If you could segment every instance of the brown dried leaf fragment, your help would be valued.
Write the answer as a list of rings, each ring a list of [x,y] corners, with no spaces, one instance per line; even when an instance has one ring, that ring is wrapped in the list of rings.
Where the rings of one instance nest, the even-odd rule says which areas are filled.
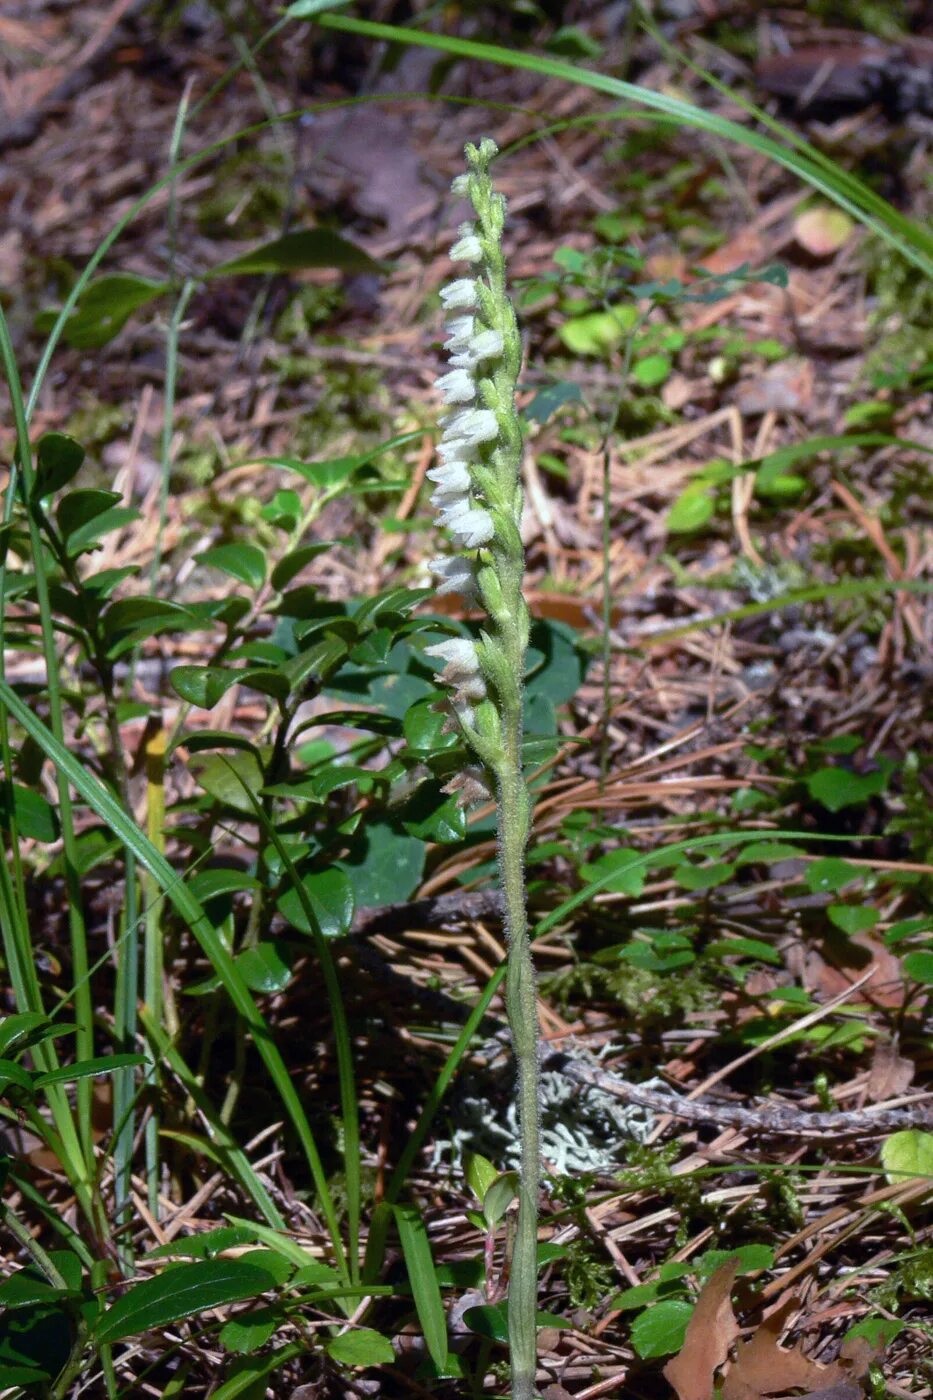
[[[739,1345],[735,1361],[725,1377],[722,1394],[723,1400],[760,1400],[763,1396],[782,1395],[793,1390],[816,1392],[850,1381],[849,1367],[837,1363],[822,1365],[806,1357],[798,1346],[791,1348],[780,1348],[778,1341],[788,1315],[797,1308],[797,1299],[790,1297],[764,1321],[749,1341]]]
[[[724,1262],[713,1274],[701,1290],[696,1306],[688,1324],[682,1349],[663,1369],[663,1374],[675,1390],[680,1400],[712,1400],[715,1372],[726,1360],[730,1347],[740,1332],[731,1303],[731,1292],[740,1262],[737,1256]]]

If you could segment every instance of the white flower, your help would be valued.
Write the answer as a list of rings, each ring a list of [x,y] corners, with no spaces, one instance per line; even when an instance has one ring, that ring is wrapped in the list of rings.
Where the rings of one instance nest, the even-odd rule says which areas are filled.
[[[499,431],[496,416],[490,409],[465,409],[445,419],[444,439],[448,442],[461,442],[475,445],[496,440]]]
[[[447,323],[446,329],[450,334],[450,338],[444,342],[444,348],[449,351],[458,351],[466,348],[474,336],[476,328],[476,322],[473,316],[466,315],[451,318]]]
[[[471,508],[450,524],[450,529],[456,543],[467,549],[479,548],[494,537],[495,528],[492,516],[483,508]]]
[[[467,223],[460,226],[458,241],[451,248],[449,254],[451,260],[460,260],[472,262],[481,261],[483,254],[482,246],[473,225]]]
[[[443,792],[457,795],[459,806],[470,807],[480,802],[490,800],[493,796],[485,770],[478,765],[467,765],[456,773],[443,788]]]
[[[486,696],[486,690],[475,645],[470,639],[453,638],[426,648],[425,655],[441,657],[446,663],[441,674],[441,680],[455,689],[459,700],[481,700]]]
[[[463,197],[468,196],[469,190],[469,175],[464,173],[455,177],[451,185],[451,190],[455,195]]]
[[[474,567],[471,561],[459,555],[437,557],[429,562],[428,567],[431,573],[435,574],[440,580],[435,590],[438,596],[457,592],[467,598],[475,597],[476,579]]]
[[[474,379],[467,369],[458,366],[450,372],[439,377],[435,381],[435,387],[439,389],[448,404],[464,403],[472,400],[476,394],[476,385]]]
[[[487,329],[473,335],[469,344],[469,352],[479,361],[500,355],[503,350],[503,341],[501,333],[495,330]]]
[[[478,291],[475,279],[464,278],[456,280],[440,290],[440,299],[445,310],[474,307],[477,302]]]
[[[468,467],[473,465],[473,454],[469,443],[462,439],[442,438],[438,444],[437,451],[442,462],[446,465],[462,465]]]
[[[428,478],[444,490],[465,492],[470,489],[471,479],[467,465],[461,461],[455,460],[429,470],[426,474]]]

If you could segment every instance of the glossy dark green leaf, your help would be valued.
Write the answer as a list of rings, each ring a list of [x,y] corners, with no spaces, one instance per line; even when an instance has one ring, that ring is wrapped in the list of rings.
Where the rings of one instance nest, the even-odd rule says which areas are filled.
[[[109,1344],[165,1326],[209,1309],[259,1296],[274,1286],[275,1281],[267,1270],[241,1260],[212,1259],[181,1264],[134,1285],[106,1310],[94,1329],[93,1340],[99,1345]]]
[[[869,905],[832,904],[826,911],[831,923],[849,936],[868,931],[876,926],[880,917],[879,912]]]
[[[395,1360],[395,1354],[391,1343],[387,1337],[369,1328],[356,1328],[336,1337],[327,1343],[325,1349],[332,1360],[351,1367],[366,1367],[389,1364]]]
[[[40,1028],[51,1028],[52,1024],[47,1016],[40,1012],[24,1012],[9,1015],[0,1019],[0,1056],[4,1055],[19,1042],[28,1040]]]
[[[351,853],[340,863],[351,883],[357,908],[402,902],[410,896],[422,879],[425,859],[425,847],[422,841],[407,834],[402,827],[383,821],[367,822],[351,846]]]
[[[229,754],[211,753],[199,754],[190,761],[190,770],[200,785],[215,799],[242,812],[254,814],[255,808],[251,797],[258,800],[263,784],[263,771],[254,753],[247,751],[235,751]]]
[[[103,276],[91,282],[83,293],[77,306],[66,321],[63,337],[67,344],[78,349],[99,348],[115,337],[128,321],[134,312],[156,300],[169,290],[169,284],[155,281],[127,273],[117,273]]]
[[[20,837],[47,843],[57,841],[60,831],[57,812],[43,795],[16,782],[11,785],[15,823]],[[0,794],[0,826],[8,830],[10,825],[8,810],[10,789],[1,789]]]
[[[92,518],[66,537],[65,546],[69,557],[75,557],[96,547],[100,540],[108,534],[124,528],[140,519],[141,515],[139,511],[130,507],[116,506]]]
[[[244,950],[233,960],[246,985],[251,991],[268,994],[281,992],[288,984],[292,977],[291,962],[286,945],[279,941],[268,941]]]
[[[275,239],[210,270],[205,275],[209,277],[284,273],[312,268],[331,268],[346,272],[381,273],[381,265],[360,248],[328,229],[317,228],[296,231]]]
[[[270,582],[277,591],[283,591],[293,579],[315,558],[334,547],[335,541],[320,541],[300,547],[288,553],[277,563],[272,572]]]
[[[4,1386],[16,1384],[32,1385],[55,1376],[63,1369],[71,1350],[74,1330],[69,1312],[60,1303],[40,1304],[6,1311],[0,1317],[0,1381]],[[18,1379],[28,1375],[28,1380]]]
[[[15,1272],[0,1282],[0,1311],[25,1307],[38,1303],[54,1303],[62,1299],[75,1296],[71,1290],[55,1288],[37,1274],[35,1270],[23,1269]],[[0,1371],[0,1386],[3,1381],[2,1371]]]
[[[272,668],[268,667],[250,667],[239,673],[238,679],[242,685],[284,704],[292,690],[292,682],[284,666]]]
[[[13,1085],[31,1097],[34,1093],[33,1076],[19,1064],[9,1059],[0,1059],[0,1094],[4,1093],[9,1085]]]
[[[146,1258],[177,1258],[185,1257],[201,1259],[212,1257],[228,1249],[233,1249],[245,1244],[255,1243],[255,1233],[251,1228],[229,1225],[202,1232],[158,1246],[147,1253]]]
[[[560,381],[537,391],[529,404],[524,410],[525,417],[543,424],[557,411],[569,403],[582,403],[582,394],[579,384],[567,381]]]
[[[36,446],[36,467],[33,494],[33,499],[40,499],[59,490],[74,478],[84,462],[85,454],[83,446],[74,438],[59,432],[47,432],[40,437]]]
[[[457,803],[456,795],[448,795],[442,792],[440,783],[427,781],[419,785],[414,794],[401,810],[402,825],[408,834],[420,840],[443,844],[460,842],[465,837],[467,828],[465,809]]]
[[[333,868],[312,872],[302,877],[302,886],[319,931],[325,937],[341,937],[350,930],[355,909],[354,892],[346,873],[340,869]],[[310,925],[301,899],[295,888],[290,888],[278,899],[277,906],[283,917],[298,931],[309,934],[314,931]]]
[[[285,1320],[285,1315],[282,1310],[272,1307],[264,1307],[241,1314],[227,1322],[219,1333],[219,1341],[227,1351],[244,1355],[253,1353],[268,1342],[279,1324]]]
[[[98,489],[80,489],[71,492],[62,497],[54,511],[60,533],[67,537],[80,527],[108,511],[122,500],[121,493]]]
[[[214,568],[231,576],[254,590],[260,589],[265,581],[266,571],[265,555],[257,546],[244,543],[228,543],[211,548],[195,557],[196,562],[206,567]]]
[[[456,733],[451,732],[448,717],[443,708],[444,694],[439,692],[418,702],[407,711],[403,719],[403,732],[410,748],[420,754],[446,750],[456,746],[460,741]]]
[[[468,1328],[475,1333],[501,1343],[508,1343],[507,1303],[503,1302],[494,1305],[484,1304],[469,1308],[464,1312],[463,1321]],[[536,1317],[536,1326],[563,1329],[573,1326],[568,1320],[555,1314],[539,1311]]]
[[[172,668],[169,677],[170,684],[181,699],[200,708],[211,709],[216,705],[231,686],[237,683],[240,675],[229,667],[185,665]]]
[[[154,619],[186,621],[190,620],[190,611],[181,605],[164,600],[153,598],[136,597],[121,600],[111,604],[103,615],[102,621],[106,635],[110,637],[130,628],[136,628]]]

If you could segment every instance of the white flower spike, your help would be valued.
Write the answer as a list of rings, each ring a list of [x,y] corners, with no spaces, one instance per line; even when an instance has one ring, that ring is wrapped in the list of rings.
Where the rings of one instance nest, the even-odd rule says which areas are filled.
[[[477,283],[471,278],[456,280],[440,290],[440,299],[445,310],[449,310],[474,307],[477,303],[478,295]]]
[[[447,404],[456,404],[469,402],[476,397],[476,382],[466,368],[458,367],[449,372],[437,378],[434,385],[440,390]]]
[[[437,596],[458,593],[467,599],[475,598],[476,584],[475,570],[471,561],[462,556],[454,555],[434,559],[429,562],[428,569],[440,579],[436,589]]]
[[[460,237],[450,249],[449,256],[453,261],[479,262],[483,256],[482,244],[476,234],[474,226],[470,224],[465,224],[460,227]]]

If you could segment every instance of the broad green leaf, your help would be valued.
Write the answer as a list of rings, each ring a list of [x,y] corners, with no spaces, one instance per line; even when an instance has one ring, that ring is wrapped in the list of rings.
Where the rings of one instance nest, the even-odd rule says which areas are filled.
[[[190,769],[197,782],[215,799],[238,810],[253,815],[255,809],[248,794],[258,797],[263,785],[263,774],[259,761],[253,753],[246,751],[236,751],[230,754],[208,753],[193,756],[190,762]]]
[[[633,1347],[639,1357],[646,1360],[678,1352],[682,1348],[688,1322],[693,1312],[693,1304],[680,1300],[673,1299],[659,1301],[650,1306],[636,1318],[632,1326],[631,1339]]]
[[[229,543],[213,547],[194,557],[195,561],[205,567],[214,568],[227,574],[255,590],[260,589],[265,581],[266,569],[265,557],[262,551],[256,546],[244,543]]]
[[[772,1267],[775,1259],[775,1250],[773,1246],[759,1243],[752,1243],[729,1250],[707,1250],[696,1259],[696,1271],[701,1281],[705,1281],[723,1264],[738,1257],[738,1271],[740,1275],[759,1272]]]
[[[70,1312],[56,1302],[51,1304],[41,1303],[6,1311],[0,1315],[0,1382],[4,1387],[15,1384],[36,1385],[57,1375],[67,1362],[73,1342],[73,1325]],[[32,1393],[41,1395],[46,1387],[42,1387]]]
[[[708,523],[713,516],[715,508],[715,496],[712,488],[704,484],[690,484],[677,498],[667,514],[666,523],[668,531],[672,533],[687,533],[701,528]]]
[[[228,667],[208,665],[184,665],[172,668],[169,677],[170,685],[184,701],[204,709],[213,709],[230,687],[239,681],[241,674]]]
[[[77,307],[66,320],[62,333],[66,343],[77,349],[99,348],[114,338],[125,325],[135,311],[156,300],[169,290],[169,284],[155,281],[126,273],[117,273],[103,276],[91,282],[80,297]],[[45,326],[51,313],[43,313],[36,321]]]
[[[460,842],[465,838],[467,826],[465,809],[457,804],[456,795],[447,795],[442,792],[440,784],[434,781],[424,781],[401,810],[402,825],[407,833],[423,842],[431,842],[443,844]]]
[[[878,923],[880,916],[877,910],[867,905],[856,905],[834,904],[827,909],[828,919],[840,930],[850,936],[870,930]]]
[[[105,535],[124,528],[141,518],[141,513],[133,507],[116,506],[97,515],[75,530],[65,538],[66,553],[71,557],[76,557],[84,552],[92,550]]]
[[[422,879],[426,854],[424,842],[386,821],[370,821],[363,825],[359,835],[351,844],[351,853],[339,863],[352,887],[355,904],[357,908],[402,902],[410,896]]]
[[[488,1229],[495,1229],[498,1225],[517,1196],[519,1187],[519,1177],[517,1172],[510,1171],[499,1174],[484,1194],[482,1201],[482,1210]]]
[[[99,516],[121,501],[122,497],[120,493],[111,491],[85,488],[73,491],[62,497],[57,506],[55,513],[59,531],[66,537],[91,520]]]
[[[334,1338],[326,1344],[325,1349],[333,1361],[352,1367],[367,1367],[392,1363],[395,1359],[395,1354],[390,1341],[380,1333],[370,1328],[357,1328]]]
[[[227,1351],[247,1355],[257,1350],[269,1341],[279,1323],[285,1320],[285,1314],[279,1309],[271,1307],[263,1307],[233,1318],[224,1325],[219,1334],[219,1341]]]
[[[209,1309],[259,1296],[273,1287],[276,1281],[266,1269],[239,1260],[211,1259],[182,1264],[168,1268],[161,1274],[134,1285],[105,1311],[93,1330],[93,1339],[97,1345],[109,1344],[165,1326]]]
[[[882,793],[886,785],[885,774],[879,770],[865,774],[858,774],[841,767],[824,767],[806,777],[806,786],[811,796],[832,812],[836,812],[850,806],[862,804],[872,797]]]
[[[235,964],[245,983],[251,991],[268,994],[283,991],[291,979],[291,964],[285,945],[279,941],[265,941],[243,951],[236,956]]]
[[[209,270],[205,275],[211,278],[244,275],[284,273],[312,268],[335,268],[345,272],[378,274],[383,271],[382,266],[360,248],[329,229],[316,228],[296,231],[280,237]]]
[[[12,794],[15,821],[19,837],[49,843],[58,840],[60,829],[57,812],[43,795],[15,782],[0,791],[0,826],[8,830],[10,825],[8,808],[10,792]]]
[[[419,701],[408,710],[403,719],[403,730],[409,746],[414,752],[427,753],[445,750],[455,746],[460,742],[457,735],[450,731],[446,715],[441,708],[442,691]]]
[[[0,1284],[0,1311],[22,1308],[38,1303],[54,1303],[62,1299],[76,1296],[71,1290],[54,1288],[33,1269],[20,1269],[5,1278]],[[3,1375],[0,1369],[0,1385],[3,1385]]]
[[[257,1400],[262,1400],[267,1390],[267,1377],[289,1362],[307,1352],[307,1342],[293,1342],[261,1356],[246,1356],[226,1368],[226,1378],[211,1394],[211,1400]]]
[[[407,1271],[418,1317],[429,1353],[434,1364],[440,1368],[446,1360],[448,1347],[446,1319],[426,1228],[419,1210],[414,1206],[395,1206],[395,1217]]]
[[[148,624],[153,619],[184,622],[190,621],[192,616],[189,610],[182,605],[159,599],[144,597],[136,597],[120,600],[109,605],[102,616],[102,623],[106,636],[110,638],[126,630]]]
[[[646,388],[656,388],[670,376],[674,365],[668,356],[660,353],[655,353],[646,356],[636,361],[632,369],[632,375],[636,382]]]
[[[881,1148],[881,1160],[890,1183],[913,1177],[933,1177],[933,1132],[916,1129],[908,1129],[895,1133],[886,1139]]]
[[[355,907],[354,893],[347,875],[339,868],[310,872],[302,878],[302,886],[320,933],[325,937],[334,938],[343,936],[348,932],[352,923]],[[279,912],[298,931],[309,934],[313,932],[301,900],[296,890],[290,888],[276,901]]]
[[[169,1242],[156,1247],[148,1252],[145,1259],[162,1258],[188,1258],[202,1259],[212,1257],[228,1249],[255,1242],[256,1237],[253,1229],[235,1226],[221,1226],[216,1228]]]
[[[0,1056],[5,1055],[9,1049],[20,1041],[32,1036],[39,1028],[51,1028],[52,1024],[47,1016],[40,1012],[25,1012],[8,1015],[0,1019]]]
[[[902,966],[906,975],[913,980],[925,984],[933,984],[933,951],[919,950],[906,954],[902,961]]]
[[[84,447],[75,439],[61,432],[47,432],[40,437],[36,446],[36,466],[33,490],[33,499],[38,500],[59,490],[74,478],[82,465],[85,457]]]
[[[769,944],[760,939],[740,936],[719,940],[707,945],[705,953],[726,956],[750,957],[774,965],[780,965],[783,961],[780,953]]]
[[[468,1309],[464,1312],[463,1321],[470,1330],[480,1335],[501,1343],[508,1343],[507,1304],[503,1302],[495,1305],[483,1304]],[[568,1320],[558,1315],[540,1311],[536,1314],[536,1327],[543,1327],[564,1329],[573,1326]]]
[[[601,856],[595,861],[580,867],[580,876],[588,882],[600,880],[602,890],[637,897],[641,894],[645,884],[646,868],[640,852],[632,848],[620,847]]]
[[[863,872],[859,868],[840,858],[826,857],[817,860],[808,865],[804,873],[804,880],[812,893],[836,893],[847,885],[860,878]]]
[[[559,336],[565,346],[576,355],[603,356],[618,345],[638,320],[638,311],[635,306],[625,305],[606,311],[593,311],[567,320],[559,328]]]
[[[465,1177],[468,1187],[481,1204],[487,1192],[499,1174],[497,1168],[486,1158],[477,1152],[471,1152],[466,1155],[465,1166]]]
[[[283,591],[310,561],[334,547],[336,541],[318,541],[288,552],[273,568],[270,581],[273,587],[278,591]]]
[[[731,879],[735,872],[735,865],[728,862],[713,862],[702,865],[693,865],[686,862],[677,866],[674,871],[674,878],[681,887],[690,891],[701,891],[718,887]]]
[[[524,410],[524,417],[543,424],[557,411],[569,403],[582,403],[582,394],[579,384],[567,381],[560,381],[537,391],[532,400]]]

